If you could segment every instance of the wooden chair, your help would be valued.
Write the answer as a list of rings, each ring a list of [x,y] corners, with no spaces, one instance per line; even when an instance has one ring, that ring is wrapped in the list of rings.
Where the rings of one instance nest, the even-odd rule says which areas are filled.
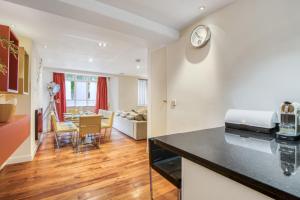
[[[93,144],[98,147],[100,146],[101,128],[101,116],[97,115],[93,115],[89,116],[81,116],[79,119],[79,140],[81,144],[82,140],[86,138],[86,136],[93,135],[98,135],[99,141],[99,142],[98,146],[96,142]],[[78,151],[79,149],[79,144],[77,149]],[[93,138],[96,139],[96,137]]]
[[[104,120],[106,121],[102,121],[101,125],[102,129],[106,130],[105,131],[104,134],[104,138],[106,139],[110,139],[111,137],[113,123],[114,117],[114,112],[110,111],[102,111],[102,116],[107,119]],[[107,129],[109,129],[109,132],[107,132]]]
[[[72,133],[72,141],[73,145],[75,145],[77,136],[77,128],[75,124],[71,122],[59,122],[54,113],[51,113],[51,121],[54,129],[55,137],[56,142],[58,150],[60,148],[59,141],[59,140],[63,134],[70,133]]]

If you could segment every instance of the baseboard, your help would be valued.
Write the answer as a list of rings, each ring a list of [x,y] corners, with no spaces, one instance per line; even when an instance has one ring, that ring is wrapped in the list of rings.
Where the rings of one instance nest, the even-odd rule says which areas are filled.
[[[5,163],[0,166],[0,170],[4,168],[6,166],[4,165],[13,164],[25,162],[28,162],[33,160],[39,147],[39,144],[35,144],[35,146],[33,150],[32,154],[25,155],[19,156],[13,156],[8,159]],[[43,134],[40,142],[44,139],[45,135]]]
[[[14,164],[19,163],[32,161],[34,158],[39,146],[37,145],[35,145],[35,147],[33,151],[32,156],[31,154],[19,156],[14,156],[9,158],[6,162],[6,163],[3,164],[3,166],[1,166],[0,169],[1,171],[1,167],[3,168],[6,165],[10,164]]]
[[[28,155],[18,156],[14,156],[8,159],[6,164],[12,164],[26,162],[31,161],[33,160],[33,156],[29,154]]]

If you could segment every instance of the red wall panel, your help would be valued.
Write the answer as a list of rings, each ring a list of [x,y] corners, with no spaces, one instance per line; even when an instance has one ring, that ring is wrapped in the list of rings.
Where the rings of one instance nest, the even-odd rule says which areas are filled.
[[[29,135],[30,131],[30,120],[29,116],[25,115],[20,115],[22,116],[16,116],[8,122],[6,123],[0,123],[0,165],[2,165],[14,152],[26,139]]]
[[[1,63],[5,64],[8,68],[9,64],[9,55],[8,50],[4,48],[0,45],[0,55]],[[1,72],[0,74],[0,92],[6,92],[8,88],[8,73],[5,75],[4,76]],[[2,37],[9,38],[9,27],[1,25],[0,26],[0,34]]]

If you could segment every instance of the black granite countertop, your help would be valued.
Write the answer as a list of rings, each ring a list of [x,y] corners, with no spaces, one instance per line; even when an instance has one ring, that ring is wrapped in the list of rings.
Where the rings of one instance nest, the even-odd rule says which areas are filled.
[[[260,192],[265,194],[275,199],[300,199],[300,171],[298,167],[300,166],[300,142],[288,142],[276,141],[274,135],[260,134],[256,133],[232,130],[225,130],[225,127],[219,128],[211,129],[179,134],[170,135],[154,138],[154,143],[168,149],[185,158],[199,164]]]

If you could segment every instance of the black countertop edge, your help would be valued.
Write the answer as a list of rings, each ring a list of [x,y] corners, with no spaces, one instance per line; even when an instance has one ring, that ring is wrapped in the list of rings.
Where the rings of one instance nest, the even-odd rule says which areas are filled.
[[[198,164],[211,170],[224,176],[244,185],[264,194],[272,198],[279,200],[287,200],[285,199],[294,200],[299,200],[299,198],[286,192],[270,186],[266,184],[255,180],[247,176],[238,173],[227,168],[221,166],[202,158],[185,151],[182,150],[154,138],[153,137],[155,144],[156,144],[173,152],[186,159]]]

